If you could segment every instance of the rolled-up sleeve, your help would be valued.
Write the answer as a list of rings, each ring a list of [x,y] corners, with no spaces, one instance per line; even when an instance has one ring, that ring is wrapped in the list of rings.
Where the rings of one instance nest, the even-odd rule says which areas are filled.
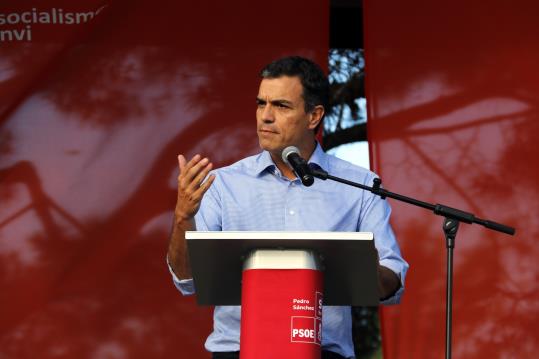
[[[384,260],[380,259],[380,265],[388,268],[394,272],[398,276],[400,280],[400,286],[396,293],[392,296],[380,302],[380,304],[388,305],[395,304],[399,304],[401,300],[402,294],[403,296],[405,285],[404,287],[406,272],[407,274],[408,264],[403,261],[405,263],[399,263],[395,261],[391,260]]]
[[[409,266],[407,262],[402,258],[400,249],[389,221],[391,210],[390,206],[387,201],[374,194],[365,191],[363,204],[360,217],[359,231],[373,232],[375,242],[375,246],[378,252],[380,260],[380,265],[388,268],[394,272],[400,279],[400,287],[394,295],[382,301],[381,304],[399,304],[404,291],[406,274]],[[372,181],[373,177],[368,180]]]
[[[195,292],[194,283],[192,278],[182,280],[177,277],[169,263],[167,258],[167,264],[168,268],[173,280],[173,282],[176,288],[180,291],[182,295],[193,295]]]

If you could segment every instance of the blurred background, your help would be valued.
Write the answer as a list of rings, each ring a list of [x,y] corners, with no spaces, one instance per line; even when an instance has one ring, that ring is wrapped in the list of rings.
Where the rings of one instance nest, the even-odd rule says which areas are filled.
[[[539,150],[534,138],[539,135],[538,8],[535,1],[472,3],[460,0],[443,2],[381,0],[275,1],[270,5],[242,0],[231,3],[123,1],[9,1],[0,2],[0,358],[209,358],[202,345],[211,328],[211,308],[197,306],[194,297],[182,297],[174,288],[164,261],[176,196],[177,154],[209,156],[217,166],[224,166],[259,151],[254,126],[259,69],[274,58],[295,54],[309,57],[327,69],[331,84],[331,103],[320,139],[326,151],[378,172],[387,189],[430,202],[447,204],[517,228],[516,237],[505,236],[478,226],[461,225],[455,248],[454,356],[470,358],[536,358],[539,340],[534,321],[539,312],[538,250],[534,240],[539,234],[539,173],[536,166]],[[382,308],[353,308],[357,358],[443,358],[444,349],[445,287],[445,244],[441,227],[443,218],[389,199],[393,209],[392,222],[402,250],[411,266],[402,305]]]

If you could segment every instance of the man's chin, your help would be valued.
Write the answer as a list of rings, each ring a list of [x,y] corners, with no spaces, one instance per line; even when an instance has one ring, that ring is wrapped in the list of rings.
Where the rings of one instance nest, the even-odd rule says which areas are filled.
[[[262,150],[269,151],[271,152],[274,148],[275,146],[270,143],[270,142],[259,138],[259,145]]]
[[[285,147],[274,145],[269,144],[267,143],[262,142],[264,141],[259,141],[259,145],[261,149],[275,155],[280,156],[284,148]]]

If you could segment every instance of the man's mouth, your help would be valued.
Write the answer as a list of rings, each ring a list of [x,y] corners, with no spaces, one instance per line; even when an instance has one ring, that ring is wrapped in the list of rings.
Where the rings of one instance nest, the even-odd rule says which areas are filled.
[[[266,133],[276,134],[279,133],[275,131],[267,128],[263,128],[259,129],[259,132]]]

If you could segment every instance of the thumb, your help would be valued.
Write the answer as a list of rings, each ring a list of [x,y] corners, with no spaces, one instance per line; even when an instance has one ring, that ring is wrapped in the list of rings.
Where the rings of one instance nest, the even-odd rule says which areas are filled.
[[[182,173],[187,163],[187,162],[184,156],[180,154],[179,156],[178,154],[178,161],[179,165],[180,173]]]

